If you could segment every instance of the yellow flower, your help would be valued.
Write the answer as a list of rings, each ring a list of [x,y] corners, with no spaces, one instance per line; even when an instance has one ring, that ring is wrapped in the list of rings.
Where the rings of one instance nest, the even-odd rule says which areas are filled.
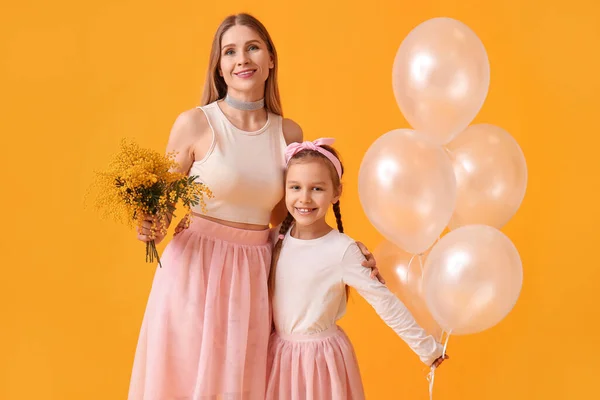
[[[212,198],[213,194],[204,184],[196,182],[197,176],[189,177],[176,171],[178,165],[175,161],[175,152],[164,155],[149,149],[140,148],[137,144],[122,140],[121,148],[109,165],[106,171],[97,172],[95,181],[91,186],[97,193],[95,205],[102,210],[104,216],[113,218],[118,221],[139,226],[145,218],[152,215],[154,221],[160,221],[174,211],[177,203],[181,203],[185,210],[186,218],[190,213],[193,206],[200,205],[201,209],[205,211],[205,197]],[[158,233],[165,234],[167,229],[165,224],[155,222],[151,228],[152,236]],[[152,248],[155,253],[155,248],[152,242]]]

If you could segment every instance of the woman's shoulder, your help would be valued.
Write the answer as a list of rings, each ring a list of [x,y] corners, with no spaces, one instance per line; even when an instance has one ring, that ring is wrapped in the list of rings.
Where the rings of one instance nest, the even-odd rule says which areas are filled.
[[[177,135],[196,137],[209,131],[210,127],[205,113],[199,108],[192,108],[182,112],[177,116],[173,125],[172,132]]]
[[[283,134],[287,144],[289,145],[290,143],[299,142],[299,143],[303,141],[303,132],[301,126],[291,119],[287,118],[283,118],[282,125]]]
[[[205,113],[202,108],[204,107],[196,107],[182,111],[177,117],[175,123],[189,124],[204,125],[208,125],[208,120]]]

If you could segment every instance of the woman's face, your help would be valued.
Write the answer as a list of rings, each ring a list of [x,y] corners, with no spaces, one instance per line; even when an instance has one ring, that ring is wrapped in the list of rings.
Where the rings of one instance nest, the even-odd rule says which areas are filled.
[[[270,71],[275,66],[266,44],[253,29],[242,25],[235,25],[224,33],[221,42],[220,74],[224,79],[228,87],[228,91],[232,96],[236,96],[242,99],[257,100],[264,96],[264,87]]]

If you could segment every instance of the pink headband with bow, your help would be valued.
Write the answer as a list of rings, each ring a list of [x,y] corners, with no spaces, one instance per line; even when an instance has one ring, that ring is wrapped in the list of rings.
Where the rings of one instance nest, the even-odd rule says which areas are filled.
[[[340,161],[330,152],[324,148],[320,147],[322,145],[331,145],[335,142],[335,138],[321,138],[312,142],[308,141],[305,141],[302,143],[295,142],[288,145],[286,149],[285,154],[286,166],[292,157],[299,152],[303,150],[309,150],[316,151],[320,153],[326,157],[334,166],[337,172],[340,179],[342,175],[342,169]]]

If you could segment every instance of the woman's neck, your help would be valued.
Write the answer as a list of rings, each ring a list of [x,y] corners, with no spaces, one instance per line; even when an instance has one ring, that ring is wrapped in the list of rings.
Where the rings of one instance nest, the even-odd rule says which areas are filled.
[[[239,91],[232,88],[228,88],[226,98],[221,103],[221,108],[227,117],[245,125],[265,122],[267,114],[264,104],[264,95],[265,89],[264,85],[253,90],[245,91]],[[262,105],[256,103],[262,101]]]
[[[243,91],[239,91],[232,88],[227,88],[227,95],[236,101],[241,102],[245,102],[249,103],[258,101],[264,99],[265,89],[264,84],[263,86],[255,89],[256,90]]]
[[[251,131],[259,129],[266,123],[268,116],[266,109],[262,108],[257,110],[240,110],[232,107],[224,101],[219,101],[219,106],[225,115],[234,125],[243,130]]]

